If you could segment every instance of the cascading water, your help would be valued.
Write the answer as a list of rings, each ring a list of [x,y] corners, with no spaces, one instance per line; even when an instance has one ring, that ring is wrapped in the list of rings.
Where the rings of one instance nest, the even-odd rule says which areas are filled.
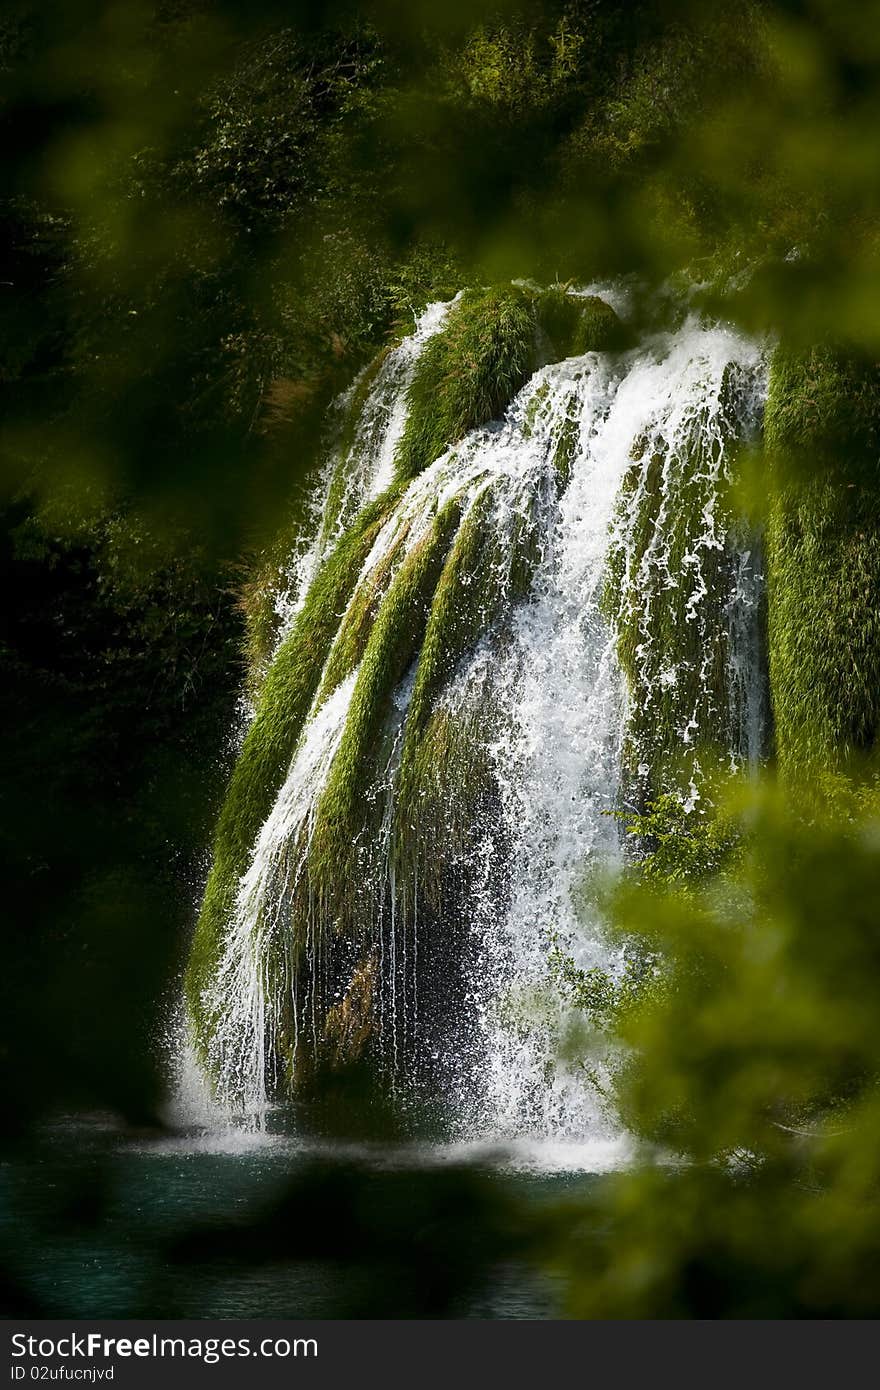
[[[370,387],[357,418],[349,447],[332,450],[318,485],[310,495],[305,524],[297,539],[275,595],[275,610],[279,619],[275,650],[288,634],[323,556],[337,543],[365,501],[379,496],[392,483],[395,454],[406,424],[408,393],[421,350],[442,328],[453,302],[433,302],[416,321],[413,332],[382,358],[373,377],[366,367],[334,407],[341,420],[351,411],[364,384]],[[343,460],[344,470],[337,467]]]
[[[574,413],[578,428],[571,480],[547,529],[545,553],[528,601],[516,607],[512,645],[494,680],[499,705],[508,710],[507,735],[493,749],[503,794],[503,823],[511,829],[510,896],[503,914],[487,913],[479,987],[484,1044],[476,1049],[476,1065],[488,1074],[488,1112],[505,1133],[585,1133],[603,1123],[581,1072],[558,1061],[565,1020],[557,994],[546,992],[548,954],[556,943],[582,968],[618,966],[578,890],[587,870],[620,861],[620,840],[613,814],[629,788],[622,784],[622,757],[633,723],[632,698],[619,661],[620,627],[608,613],[609,554],[616,552],[637,576],[641,598],[637,654],[643,707],[684,680],[682,671],[659,670],[653,689],[650,615],[651,559],[664,578],[655,602],[668,603],[670,590],[683,588],[686,626],[705,626],[703,608],[718,602],[729,620],[729,750],[734,761],[758,759],[765,733],[760,620],[763,581],[753,551],[726,532],[724,497],[733,443],[756,437],[766,387],[761,350],[730,331],[689,320],[674,334],[662,335],[615,363],[592,357],[548,367],[513,406],[511,417],[521,420],[543,378],[552,384],[542,408],[549,420],[572,413],[564,383],[576,382]],[[704,492],[679,576],[670,573],[669,522],[663,489],[644,552],[644,476],[631,492],[625,488],[637,440],[641,450],[668,462],[683,454],[702,475]],[[692,709],[677,731],[682,755],[699,747],[699,736],[726,732],[719,709],[702,731]],[[736,559],[721,592],[709,592],[705,561],[727,547]],[[725,401],[723,387],[733,368],[741,378],[736,399]],[[505,993],[523,1000],[520,1010],[504,1010]],[[697,674],[701,692],[709,682],[702,656]],[[688,763],[689,794],[694,795],[694,764]],[[535,1017],[534,998],[543,989],[540,1011]]]
[[[581,964],[618,968],[577,891],[587,868],[620,858],[614,810],[664,789],[657,758],[660,749],[684,795],[697,798],[705,750],[718,747],[736,761],[757,757],[763,732],[760,615],[762,581],[755,543],[740,536],[725,500],[733,447],[759,430],[765,374],[762,351],[731,330],[693,319],[626,352],[584,352],[534,369],[499,420],[466,432],[413,478],[394,478],[421,354],[450,318],[450,306],[435,304],[362,386],[354,427],[324,478],[312,550],[298,552],[299,591],[287,596],[277,663],[314,661],[315,671],[287,770],[226,901],[223,934],[197,996],[203,1053],[221,1099],[251,1114],[317,1063],[364,1055],[397,1086],[441,1095],[463,1130],[484,1135],[581,1134],[602,1122],[582,1072],[558,1060],[563,1007],[548,989],[548,954],[555,944]],[[318,655],[315,618],[324,583],[333,631]],[[351,583],[334,588],[334,565],[348,544]]]

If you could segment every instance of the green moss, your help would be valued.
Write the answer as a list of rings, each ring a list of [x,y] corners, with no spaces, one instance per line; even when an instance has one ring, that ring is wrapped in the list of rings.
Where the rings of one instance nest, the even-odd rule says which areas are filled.
[[[282,582],[282,570],[280,562],[268,557],[252,572],[241,586],[238,595],[238,605],[245,617],[244,653],[246,676],[246,692],[252,699],[256,699],[276,645],[279,627],[276,599]]]
[[[356,840],[364,828],[369,812],[364,800],[375,769],[375,752],[393,692],[415,657],[424,636],[431,600],[442,569],[445,554],[460,516],[460,502],[455,498],[441,510],[427,534],[411,549],[394,578],[380,606],[363,655],[348,714],[345,729],[323,793],[316,808],[309,855],[309,877],[322,922],[347,920],[352,911],[351,880],[356,868]]]
[[[364,511],[319,571],[293,630],[278,653],[264,682],[258,708],[234,769],[217,828],[212,866],[191,950],[186,979],[187,1000],[200,1046],[205,1050],[213,1021],[206,1016],[203,995],[219,960],[239,881],[246,869],[257,836],[272,807],[287,770],[316,689],[325,660],[364,561],[398,492],[392,489]]]
[[[495,616],[500,605],[507,577],[507,568],[492,518],[495,502],[494,488],[488,484],[471,505],[448,556],[434,595],[421,652],[407,720],[408,734],[418,730],[439,688],[452,673],[459,658],[476,640]]]
[[[496,795],[495,775],[488,749],[490,736],[498,730],[491,726],[491,713],[484,705],[473,700],[465,706],[437,702],[421,720],[418,735],[407,730],[409,751],[406,766],[401,769],[395,823],[394,853],[400,881],[416,885],[420,900],[441,913],[456,878],[460,881],[476,867],[469,853],[486,822],[486,811]]]
[[[397,457],[398,477],[411,479],[470,430],[499,416],[534,368],[536,361],[536,324],[534,296],[525,290],[511,287],[466,292],[449,312],[444,329],[427,343],[421,355],[409,393],[409,415]]]
[[[522,432],[525,438],[530,438],[534,431],[535,423],[542,408],[546,402],[550,391],[549,383],[545,380],[537,388],[531,396],[526,410],[522,428]]]
[[[704,508],[716,511],[716,531],[723,533],[728,525],[703,455],[707,433],[696,420],[687,447],[679,453],[651,450],[648,439],[638,440],[620,498],[601,606],[618,631],[617,650],[631,696],[624,755],[625,796],[639,805],[689,783],[696,758],[706,763],[721,755],[728,746],[730,717],[728,686],[729,637],[725,609],[731,560],[727,549],[699,546],[699,576],[688,561],[705,529]],[[731,411],[723,425],[730,435],[736,422]]]
[[[497,501],[494,485],[488,484],[473,501],[449,553],[433,599],[407,719],[407,743],[417,737],[437,694],[455,671],[460,660],[491,627],[507,604],[524,596],[530,585],[536,559],[537,528],[535,518],[527,504],[517,510],[511,536],[505,540],[500,536],[495,516]],[[407,744],[402,759],[407,763]]]
[[[612,307],[596,295],[581,299],[581,313],[572,341],[572,355],[578,355],[584,353],[620,350],[628,345],[629,337],[625,327]]]
[[[553,464],[557,476],[559,492],[563,491],[569,482],[580,434],[580,421],[576,416],[568,414],[564,420],[554,449]]]
[[[536,302],[537,322],[544,341],[544,358],[552,361],[589,352],[610,351],[626,346],[626,331],[614,309],[598,296],[573,295],[563,287],[555,287],[538,294]]]
[[[511,538],[507,549],[509,569],[508,596],[511,601],[523,599],[529,594],[536,569],[543,555],[545,537],[539,522],[541,499],[533,489],[520,496],[514,519]],[[562,492],[562,483],[558,482],[558,491]]]
[[[580,432],[580,416],[579,405],[576,391],[572,390],[566,402],[565,412],[555,440],[553,452],[553,463],[557,478],[557,488],[559,493],[565,490],[570,479],[571,469],[576,455]],[[527,438],[531,437],[539,420],[550,412],[550,384],[545,381],[537,389],[529,400],[523,424],[523,435]]]
[[[407,718],[397,789],[394,853],[402,881],[419,882],[421,891],[435,897],[439,874],[461,848],[462,820],[469,803],[468,786],[473,776],[474,744],[466,735],[462,714],[435,707],[435,701],[460,660],[495,619],[501,608],[508,578],[509,562],[502,552],[491,520],[495,501],[493,488],[488,485],[473,503],[451,549],[435,593],[421,651]],[[443,844],[443,855],[437,855],[437,844]]]
[[[490,796],[494,783],[485,748],[485,712],[445,706],[440,697],[463,657],[495,625],[510,603],[528,592],[537,556],[537,527],[529,508],[517,513],[513,534],[503,543],[495,519],[496,493],[490,484],[474,500],[451,549],[434,596],[407,717],[398,783],[394,850],[400,875],[407,881],[418,882],[422,892],[435,902],[444,890],[444,876],[449,864],[462,856],[475,823],[475,808]],[[444,845],[443,856],[437,854],[437,844]]]
[[[782,771],[794,777],[839,768],[876,747],[880,725],[880,466],[877,459],[880,424],[880,375],[876,366],[822,346],[802,355],[779,350],[773,360],[765,425],[771,492],[767,536],[770,677],[777,753]]]
[[[394,574],[404,556],[410,528],[408,523],[403,523],[394,541],[380,561],[366,574],[362,576],[349,604],[329,655],[315,705],[320,706],[357,666],[365,651],[379,608]]]
[[[859,481],[871,488],[877,481],[876,463],[880,450],[880,368],[874,363],[823,344],[803,354],[779,348],[773,358],[765,417],[766,443],[774,458],[777,476],[790,479],[812,473],[818,463],[833,474],[836,482],[845,486]]]

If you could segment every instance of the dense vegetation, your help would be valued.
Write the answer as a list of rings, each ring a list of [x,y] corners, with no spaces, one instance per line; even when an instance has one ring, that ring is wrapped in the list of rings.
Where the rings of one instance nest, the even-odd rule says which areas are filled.
[[[599,980],[564,979],[600,1033],[624,1040],[634,1059],[615,1079],[615,1100],[646,1145],[669,1147],[693,1163],[686,1174],[652,1166],[621,1181],[598,1238],[576,1243],[568,1213],[541,1256],[572,1273],[572,1311],[580,1315],[876,1314],[880,1297],[870,1259],[876,1226],[876,827],[871,782],[880,695],[876,370],[880,341],[876,132],[880,115],[880,13],[873,0],[733,0],[722,8],[678,0],[499,0],[494,4],[302,4],[19,0],[0,20],[5,160],[0,205],[5,322],[0,363],[4,601],[2,713],[9,751],[0,829],[9,913],[2,1008],[3,1125],[19,1133],[56,1106],[108,1106],[133,1121],[154,1120],[161,1082],[150,1046],[179,969],[182,938],[227,770],[218,755],[241,682],[242,601],[254,629],[262,580],[296,521],[329,401],[429,298],[477,285],[455,340],[438,340],[436,352],[465,352],[474,376],[448,374],[439,401],[413,416],[402,471],[414,473],[442,436],[492,415],[528,368],[538,309],[511,277],[548,284],[625,272],[652,289],[669,276],[698,283],[707,308],[779,339],[763,456],[747,503],[767,524],[776,751],[787,792],[762,791],[730,811],[740,831],[668,829],[663,806],[636,827],[649,856],[607,910],[631,942],[633,976],[624,999]],[[270,677],[224,816],[204,913],[219,912],[275,787],[330,640],[317,606],[301,615],[301,636]],[[350,591],[386,498],[328,563],[320,582],[336,602]],[[409,635],[375,630],[364,681],[388,682]],[[334,788],[325,813],[329,881],[352,786]],[[576,343],[578,326],[555,319],[548,301],[540,328],[553,340]],[[441,748],[450,731],[432,729],[411,757]],[[506,332],[487,336],[479,314],[488,304]],[[270,683],[286,681],[282,729]],[[442,591],[439,548],[428,579]]]

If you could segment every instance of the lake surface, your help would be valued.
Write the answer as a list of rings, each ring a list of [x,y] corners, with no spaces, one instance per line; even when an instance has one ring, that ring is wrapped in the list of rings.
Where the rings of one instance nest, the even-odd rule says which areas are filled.
[[[9,1312],[58,1317],[201,1317],[252,1318],[413,1317],[548,1318],[564,1313],[565,1283],[548,1271],[542,1251],[547,1224],[561,1221],[624,1161],[619,1144],[603,1141],[587,1144],[518,1143],[506,1150],[479,1144],[356,1144],[232,1129],[219,1133],[132,1135],[94,1117],[63,1120],[47,1127],[35,1143],[5,1160],[0,1168],[0,1218]]]

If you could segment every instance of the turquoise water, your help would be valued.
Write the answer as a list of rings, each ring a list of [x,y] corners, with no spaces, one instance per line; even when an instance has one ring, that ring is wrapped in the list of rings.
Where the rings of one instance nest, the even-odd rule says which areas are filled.
[[[614,1163],[613,1151],[539,1148],[502,1153],[461,1146],[374,1146],[323,1142],[231,1131],[224,1135],[130,1136],[99,1120],[67,1120],[49,1128],[33,1147],[6,1160],[0,1170],[1,1222],[10,1310],[59,1317],[439,1317],[542,1318],[557,1316],[564,1310],[564,1285],[541,1268],[541,1232],[568,1204],[589,1195]]]

